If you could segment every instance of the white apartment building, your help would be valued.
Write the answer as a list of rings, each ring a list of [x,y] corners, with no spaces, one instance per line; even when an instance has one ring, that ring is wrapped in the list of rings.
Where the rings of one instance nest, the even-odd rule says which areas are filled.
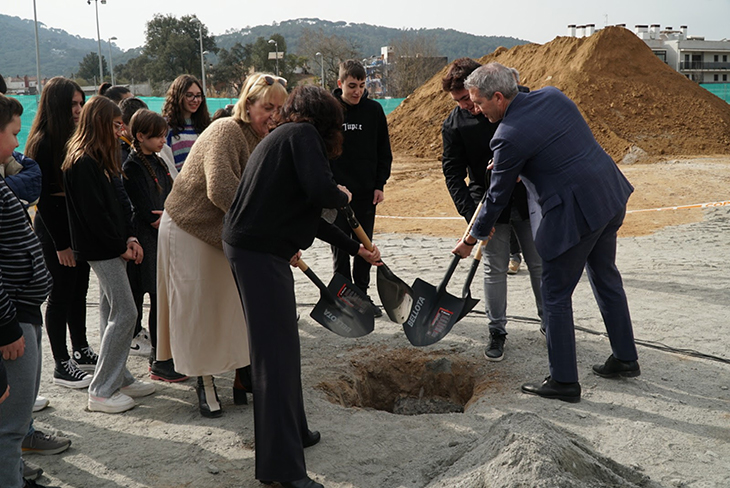
[[[662,30],[659,24],[650,25],[636,25],[634,29],[635,34],[646,43],[659,58],[671,67],[691,80],[700,83],[730,83],[730,41],[726,39],[715,41],[707,41],[703,36],[689,36],[687,26],[680,26],[680,30],[675,30],[671,27],[666,27]],[[580,25],[568,25],[568,35],[572,37],[588,37],[596,31],[594,24]],[[620,27],[626,27],[625,24],[619,24]]]

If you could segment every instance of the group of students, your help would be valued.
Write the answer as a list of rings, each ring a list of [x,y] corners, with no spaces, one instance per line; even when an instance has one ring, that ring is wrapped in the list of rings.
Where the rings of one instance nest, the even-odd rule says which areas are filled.
[[[25,153],[39,164],[43,180],[33,227],[26,220],[22,204],[0,178],[2,240],[13,225],[22,231],[13,243],[29,263],[19,273],[20,286],[13,288],[13,274],[5,272],[12,255],[1,256],[0,347],[8,367],[9,398],[0,409],[0,474],[10,487],[41,486],[23,476],[21,454],[40,383],[40,306],[47,296],[46,323],[55,361],[54,382],[65,387],[89,389],[87,408],[92,412],[121,413],[135,406],[135,399],[155,393],[155,384],[135,379],[126,367],[132,341],[140,334],[143,296],[150,295],[151,378],[173,382],[196,376],[200,414],[215,418],[223,412],[212,375],[235,370],[234,402],[241,405],[253,393],[256,437],[256,477],[266,483],[305,488],[322,486],[307,477],[302,449],[318,443],[321,435],[307,427],[302,398],[296,305],[291,268],[316,236],[333,245],[335,269],[350,277],[350,256],[356,257],[352,276],[366,292],[370,266],[380,262],[377,246],[371,252],[353,238],[346,224],[335,225],[322,218],[322,210],[352,203],[367,233],[372,236],[376,204],[381,203],[392,160],[385,117],[381,106],[367,98],[364,67],[353,59],[342,63],[335,95],[313,86],[297,87],[288,95],[286,79],[263,73],[250,74],[233,109],[211,121],[199,81],[185,74],[170,85],[162,116],[149,110],[124,87],[102,87],[103,94],[86,101],[82,89],[73,81],[57,76],[45,85]],[[99,279],[100,343],[98,354],[89,346],[85,332],[86,298],[91,268]],[[16,100],[2,97],[0,124],[4,152],[15,150],[22,109]],[[66,349],[66,326],[71,334],[72,354]],[[7,423],[9,407],[17,421]]]

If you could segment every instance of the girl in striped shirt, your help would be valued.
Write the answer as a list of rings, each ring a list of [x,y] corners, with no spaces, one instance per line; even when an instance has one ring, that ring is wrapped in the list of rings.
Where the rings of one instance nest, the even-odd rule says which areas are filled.
[[[167,120],[169,128],[166,141],[171,148],[174,156],[176,170],[180,171],[186,158],[199,134],[203,132],[211,122],[204,93],[198,80],[190,75],[181,75],[175,79],[168,89],[162,113]]]

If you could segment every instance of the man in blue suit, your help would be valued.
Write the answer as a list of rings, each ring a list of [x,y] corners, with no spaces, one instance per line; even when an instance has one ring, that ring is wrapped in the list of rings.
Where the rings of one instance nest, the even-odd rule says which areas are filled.
[[[531,220],[537,249],[543,260],[542,289],[550,368],[550,375],[542,383],[529,383],[522,386],[522,392],[572,402],[579,402],[581,392],[577,368],[571,296],[585,268],[605,324],[613,353],[604,364],[593,366],[593,372],[603,377],[638,376],[640,372],[628,306],[620,274],[615,264],[616,234],[623,221],[627,201],[633,188],[595,139],[576,105],[555,87],[548,87],[528,93],[519,93],[510,69],[496,63],[490,63],[474,71],[465,82],[473,102],[492,123],[502,120],[490,144],[494,154],[493,172],[486,202],[469,236],[458,244],[453,252],[463,257],[468,256],[477,240],[488,238],[500,213],[506,205],[519,176],[525,184],[531,197]]]

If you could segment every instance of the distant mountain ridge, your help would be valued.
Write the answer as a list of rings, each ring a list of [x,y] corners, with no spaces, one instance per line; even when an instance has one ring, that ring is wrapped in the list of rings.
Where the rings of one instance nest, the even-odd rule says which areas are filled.
[[[297,53],[299,39],[305,29],[320,30],[327,36],[336,34],[352,40],[356,43],[362,57],[366,57],[380,54],[380,49],[406,33],[416,33],[433,37],[440,55],[445,56],[451,61],[459,57],[467,57],[478,58],[490,53],[500,46],[509,48],[530,42],[512,37],[494,36],[479,36],[450,29],[400,29],[360,23],[350,23],[343,21],[329,21],[316,18],[300,18],[267,25],[237,29],[230,29],[223,34],[215,36],[218,47],[229,49],[237,42],[243,44],[252,43],[259,37],[269,37],[277,32],[285,38],[290,52]]]
[[[286,39],[289,53],[296,53],[299,40],[305,29],[321,30],[326,35],[338,34],[355,42],[362,57],[379,55],[381,48],[406,33],[417,33],[433,37],[440,55],[448,57],[450,61],[463,56],[478,58],[490,53],[500,46],[508,48],[529,42],[511,37],[481,36],[459,32],[452,29],[400,29],[360,23],[335,22],[313,18],[301,18],[272,24],[228,30],[223,34],[216,36],[217,46],[229,49],[237,42],[243,44],[252,43],[259,37],[269,37],[278,32]],[[97,39],[84,38],[39,23],[41,75],[48,78],[57,75],[69,76],[77,70],[80,62],[87,53],[97,51]],[[35,42],[33,20],[0,14],[0,72],[4,76],[35,75]],[[124,51],[112,45],[113,65],[119,65],[140,54],[141,48],[136,48]],[[109,48],[107,41],[102,40],[102,56],[108,56]]]

